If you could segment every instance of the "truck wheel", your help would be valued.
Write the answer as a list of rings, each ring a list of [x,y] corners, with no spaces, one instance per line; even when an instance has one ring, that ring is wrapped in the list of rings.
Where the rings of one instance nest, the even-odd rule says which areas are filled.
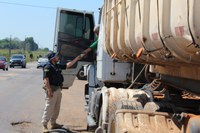
[[[114,109],[110,112],[109,113],[110,118],[109,116],[108,131],[108,133],[114,133],[118,132],[115,130],[120,127],[116,126],[118,125],[116,122],[115,113],[118,109],[122,109],[135,110],[142,110],[143,108],[142,104],[141,103],[136,101],[125,100],[123,101],[119,101],[115,103],[114,102],[111,108]]]
[[[20,67],[25,68],[26,68],[26,65],[23,65]]]
[[[77,74],[77,78],[80,80],[86,80],[87,78],[87,76],[84,76],[84,71],[82,67]]]

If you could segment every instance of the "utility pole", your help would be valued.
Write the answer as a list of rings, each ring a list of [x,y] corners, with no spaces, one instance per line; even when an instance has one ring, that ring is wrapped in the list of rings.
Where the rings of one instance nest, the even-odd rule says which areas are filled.
[[[25,55],[26,47],[26,43],[24,42],[23,52]]]
[[[9,47],[9,58],[11,55],[11,38],[12,36],[10,34],[10,38]]]
[[[23,52],[25,55],[26,47],[26,35],[25,38],[23,46]]]

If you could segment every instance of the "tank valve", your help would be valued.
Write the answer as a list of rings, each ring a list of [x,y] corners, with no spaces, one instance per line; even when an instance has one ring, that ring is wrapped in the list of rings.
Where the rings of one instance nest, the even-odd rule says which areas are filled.
[[[138,59],[141,55],[143,51],[143,50],[142,46],[138,51],[136,56]]]

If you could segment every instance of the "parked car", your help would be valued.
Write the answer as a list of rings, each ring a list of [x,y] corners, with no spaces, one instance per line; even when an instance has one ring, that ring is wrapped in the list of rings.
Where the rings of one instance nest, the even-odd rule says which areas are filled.
[[[38,59],[37,68],[41,68],[39,67],[43,68],[49,61],[48,58],[44,57],[42,57]]]
[[[21,54],[15,54],[16,55],[12,55],[10,58],[10,68],[13,67],[14,69],[14,66],[21,66],[22,68],[26,68],[26,59],[25,55]]]
[[[2,70],[6,71],[4,70],[8,71],[8,68],[9,64],[6,59],[5,57],[1,56],[0,57],[0,69],[4,69]]]

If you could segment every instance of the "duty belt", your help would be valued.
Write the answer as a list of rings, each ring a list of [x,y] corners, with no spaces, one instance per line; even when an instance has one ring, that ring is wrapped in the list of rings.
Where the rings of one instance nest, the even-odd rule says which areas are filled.
[[[52,91],[56,91],[56,90],[60,89],[60,86],[50,85],[50,86],[52,90]]]

